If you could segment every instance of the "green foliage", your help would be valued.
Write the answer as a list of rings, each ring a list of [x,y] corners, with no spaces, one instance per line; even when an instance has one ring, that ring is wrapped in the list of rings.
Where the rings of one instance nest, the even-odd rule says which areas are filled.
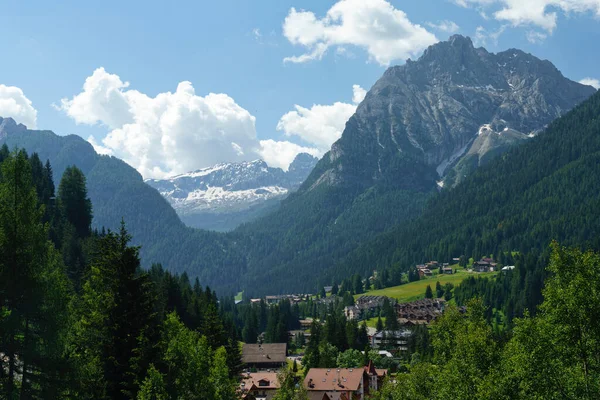
[[[144,380],[140,388],[137,399],[140,400],[168,400],[169,398],[166,388],[163,375],[152,365],[148,368],[148,375]]]
[[[279,389],[273,398],[273,400],[308,400],[308,395],[306,390],[302,385],[297,383],[297,378],[295,374],[287,368],[283,368],[278,374],[278,380],[280,385],[280,389]]]
[[[144,274],[138,274],[139,264],[138,248],[129,246],[130,237],[123,224],[119,234],[110,233],[99,239],[97,253],[92,256],[90,279],[84,284],[74,335],[74,357],[82,370],[80,393],[81,397],[118,399],[132,397],[146,373],[148,366],[154,355],[154,347],[157,340],[157,323],[154,311],[154,298],[149,277]]]
[[[358,368],[363,366],[364,356],[359,350],[353,349],[349,349],[344,352],[340,353],[337,358],[337,368]]]
[[[65,344],[65,332],[68,325],[68,309],[70,286],[64,274],[64,269],[59,255],[48,240],[48,227],[42,223],[45,208],[38,203],[38,197],[32,178],[31,165],[26,154],[22,151],[9,154],[4,150],[2,156],[0,187],[0,350],[3,360],[0,370],[0,387],[5,398],[41,398],[55,395],[60,392],[64,383],[55,369],[63,364],[61,359]]]
[[[432,297],[433,299],[433,294],[432,289],[430,285],[427,285],[425,292],[425,298],[431,299]]]
[[[596,322],[600,308],[600,254],[561,247],[553,243],[551,260],[548,267],[550,275],[543,292],[544,299],[535,318],[526,313],[524,317],[515,320],[513,333],[508,341],[499,341],[486,319],[486,309],[481,299],[468,301],[466,316],[457,307],[450,305],[442,317],[433,324],[431,334],[434,353],[433,364],[418,361],[410,367],[409,372],[398,376],[395,383],[389,381],[375,398],[385,399],[596,399],[600,394],[599,326]]]

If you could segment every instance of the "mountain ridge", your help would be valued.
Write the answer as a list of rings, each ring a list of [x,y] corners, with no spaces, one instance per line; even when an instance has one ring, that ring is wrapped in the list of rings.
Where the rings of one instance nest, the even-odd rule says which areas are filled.
[[[228,231],[269,212],[293,191],[297,190],[318,160],[307,153],[300,153],[290,165],[288,171],[270,167],[263,160],[235,163],[221,163],[214,166],[163,179],[145,179],[146,183],[155,188],[168,200],[186,225],[202,229],[221,231]]]

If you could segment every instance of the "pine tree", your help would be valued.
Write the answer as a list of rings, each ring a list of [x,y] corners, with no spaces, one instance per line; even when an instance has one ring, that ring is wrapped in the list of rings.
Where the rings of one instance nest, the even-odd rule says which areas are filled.
[[[65,219],[74,227],[77,237],[82,238],[88,237],[91,233],[92,211],[91,201],[87,196],[86,179],[82,171],[73,166],[67,168],[64,172],[59,186],[58,195],[59,208]]]
[[[152,364],[148,370],[148,375],[144,380],[140,388],[137,399],[140,400],[168,400],[169,398],[163,376]]]
[[[139,248],[129,246],[130,239],[123,222],[119,234],[110,232],[99,240],[97,253],[93,256],[90,279],[84,284],[78,321],[75,327],[75,353],[73,357],[78,360],[81,374],[78,380],[82,383],[79,394],[83,398],[107,398],[116,399],[135,398],[141,382],[156,352],[155,345],[158,340],[158,325],[154,311],[155,298],[150,279],[146,274],[140,272]]]
[[[60,258],[49,241],[47,229],[42,222],[44,211],[38,204],[38,197],[32,181],[31,168],[25,152],[6,153],[3,148],[0,187],[0,352],[5,360],[0,368],[0,387],[4,398],[38,398],[43,395],[59,396],[62,385],[56,373],[56,368],[62,366],[63,339],[68,317],[69,287]]]
[[[437,281],[436,284],[436,296],[437,298],[441,298],[444,294],[444,291],[439,281]]]
[[[425,298],[431,299],[432,297],[433,299],[433,293],[430,285],[427,285],[425,293]]]
[[[384,327],[384,325],[382,321],[381,317],[378,317],[376,325],[376,331],[379,332],[383,331]]]

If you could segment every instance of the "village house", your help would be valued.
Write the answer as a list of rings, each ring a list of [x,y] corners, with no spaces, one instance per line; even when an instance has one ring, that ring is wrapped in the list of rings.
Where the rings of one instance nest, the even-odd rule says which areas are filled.
[[[434,320],[443,313],[445,305],[445,299],[422,299],[413,302],[397,304],[395,307],[398,319],[401,325],[413,326],[416,325],[423,325],[428,324]]]
[[[248,400],[272,400],[280,387],[276,372],[260,372],[258,373],[251,373],[243,374],[242,377],[239,388],[241,399]]]
[[[287,343],[273,343],[271,344],[244,344],[242,350],[242,362],[247,370],[268,371],[276,371],[287,364]]]
[[[344,309],[344,314],[347,320],[355,320],[359,319],[361,314],[360,309],[356,306],[346,306]]]
[[[491,258],[482,258],[481,260],[477,261],[474,262],[472,266],[473,271],[482,273],[485,272],[492,272],[496,270],[497,268],[497,263]]]
[[[368,394],[369,387],[368,376],[363,368],[335,369],[313,368],[308,371],[304,381],[304,386],[308,393],[310,399],[361,400],[365,400],[365,390]],[[365,389],[365,383],[367,383],[367,387]]]
[[[433,275],[430,269],[426,268],[424,269],[418,269],[418,273],[420,278],[422,278],[426,276],[431,276]]]
[[[402,331],[384,331],[376,332],[371,338],[371,342],[370,344],[373,349],[388,348],[392,348],[398,351],[408,351],[408,340],[413,333],[409,330],[404,330]]]
[[[367,393],[372,393],[378,390],[383,386],[384,380],[387,376],[387,369],[376,369],[372,361],[369,361],[368,365],[364,367],[368,380],[369,387]]]
[[[450,267],[444,267],[442,270],[443,274],[453,274],[454,272],[452,268]]]

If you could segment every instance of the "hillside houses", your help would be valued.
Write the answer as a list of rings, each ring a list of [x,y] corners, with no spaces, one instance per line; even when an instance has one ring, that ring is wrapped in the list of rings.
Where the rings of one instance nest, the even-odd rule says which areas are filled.
[[[369,395],[380,389],[387,374],[387,370],[380,369],[376,369],[370,361],[368,365],[362,368],[337,368],[339,369],[314,368],[309,370],[304,380],[303,384],[308,393],[309,400],[363,400]]]
[[[401,325],[425,325],[430,323],[443,313],[445,304],[445,299],[423,299],[408,303],[397,304],[395,308],[398,319]]]
[[[492,272],[496,270],[497,270],[498,266],[496,262],[491,258],[485,258],[485,257],[478,261],[475,261],[472,266],[473,271],[482,273],[485,272]]]
[[[276,372],[260,372],[256,373],[247,373],[242,375],[239,390],[242,399],[247,400],[272,400],[276,395],[280,385]]]
[[[344,314],[348,320],[355,320],[366,319],[374,316],[377,311],[382,307],[386,298],[385,296],[370,296],[362,296],[358,298],[353,306],[348,306],[344,308]],[[388,298],[392,305],[396,303],[396,300]]]
[[[287,343],[273,343],[271,344],[244,344],[242,350],[242,362],[247,370],[266,371],[275,371],[287,364]]]

